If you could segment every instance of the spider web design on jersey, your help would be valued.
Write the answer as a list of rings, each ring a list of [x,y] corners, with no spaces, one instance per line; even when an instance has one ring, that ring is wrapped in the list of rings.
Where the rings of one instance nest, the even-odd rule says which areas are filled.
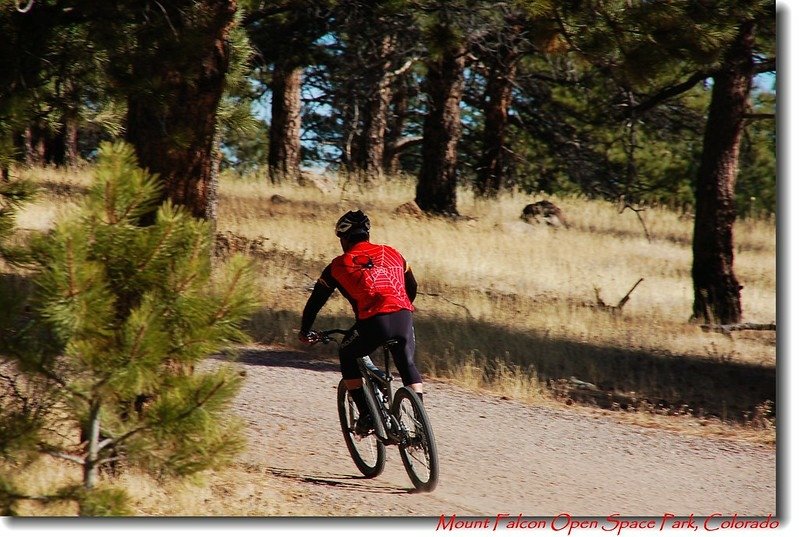
[[[353,266],[358,272],[358,282],[369,297],[383,295],[382,291],[391,291],[391,296],[404,297],[404,260],[398,252],[381,245],[374,245],[352,257]]]

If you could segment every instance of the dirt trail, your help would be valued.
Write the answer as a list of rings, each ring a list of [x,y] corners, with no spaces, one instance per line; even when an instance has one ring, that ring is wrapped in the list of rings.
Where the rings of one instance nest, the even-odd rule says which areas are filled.
[[[246,381],[235,410],[247,423],[250,446],[244,461],[267,469],[276,486],[290,492],[284,509],[289,515],[316,516],[490,516],[505,513],[550,517],[564,512],[574,516],[661,516],[665,513],[704,516],[715,513],[760,516],[776,513],[776,450],[734,441],[701,438],[616,423],[611,418],[552,408],[532,406],[466,391],[443,383],[427,383],[425,401],[437,439],[441,467],[439,487],[430,494],[414,494],[396,448],[389,447],[385,473],[372,480],[361,479],[344,445],[334,404],[339,376],[337,364],[316,359],[311,354],[255,347],[242,354],[236,367],[246,370]]]

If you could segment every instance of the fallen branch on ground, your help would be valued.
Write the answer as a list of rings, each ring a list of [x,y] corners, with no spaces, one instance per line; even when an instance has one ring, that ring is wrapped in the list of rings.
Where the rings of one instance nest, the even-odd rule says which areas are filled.
[[[776,331],[776,323],[735,323],[737,324],[715,325],[710,325],[706,324],[700,325],[701,329],[705,332],[715,332],[729,335],[734,331],[752,330],[757,331]]]
[[[650,244],[652,242],[651,237],[649,233],[644,220],[641,214],[645,209],[640,208],[636,208],[631,205],[627,203],[623,207],[619,212],[619,214],[623,213],[626,209],[632,210],[636,215],[643,228],[647,240]]]
[[[470,318],[474,318],[471,312],[467,307],[463,305],[450,300],[444,297],[439,293],[433,293],[417,292],[417,295],[419,295],[439,298],[453,305],[464,309]]]
[[[597,303],[597,307],[605,311],[608,311],[615,314],[620,313],[625,304],[629,301],[631,294],[634,290],[644,279],[640,278],[620,301],[615,306],[607,304],[600,298],[600,288],[594,287]]]

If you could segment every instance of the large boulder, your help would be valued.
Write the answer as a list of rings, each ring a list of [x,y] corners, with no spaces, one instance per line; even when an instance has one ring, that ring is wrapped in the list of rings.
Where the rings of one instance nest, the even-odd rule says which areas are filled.
[[[539,223],[545,223],[551,226],[568,228],[568,224],[562,210],[553,203],[547,200],[543,200],[525,206],[521,214],[520,218],[524,221],[530,224]]]
[[[424,216],[424,212],[418,206],[415,201],[409,201],[395,208],[394,213],[398,215],[410,216],[415,217],[420,217]]]

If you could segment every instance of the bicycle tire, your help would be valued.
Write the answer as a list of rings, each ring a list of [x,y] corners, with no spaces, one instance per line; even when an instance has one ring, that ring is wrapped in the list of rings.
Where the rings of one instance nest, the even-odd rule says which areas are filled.
[[[408,435],[404,442],[399,445],[400,455],[407,473],[417,490],[422,491],[431,491],[435,489],[438,483],[439,469],[437,448],[431,424],[420,399],[414,392],[405,386],[397,390],[392,407],[392,413],[399,421],[404,434]]]
[[[339,384],[337,394],[337,405],[341,428],[350,456],[358,469],[366,478],[373,478],[381,474],[385,465],[386,456],[384,444],[373,434],[363,437],[356,435],[353,431],[355,422],[358,416],[358,411],[357,407],[349,396],[343,379]]]

